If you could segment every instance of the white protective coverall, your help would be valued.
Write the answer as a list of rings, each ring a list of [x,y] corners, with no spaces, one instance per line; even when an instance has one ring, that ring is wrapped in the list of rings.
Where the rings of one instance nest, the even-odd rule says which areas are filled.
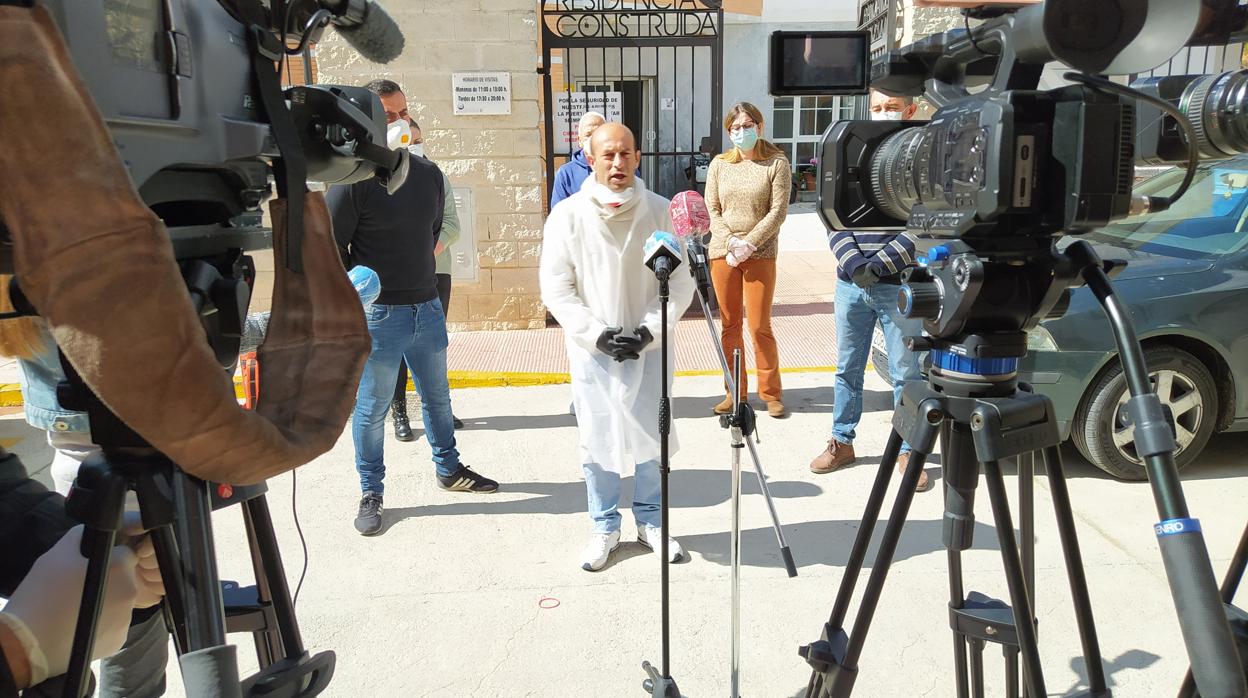
[[[635,464],[660,459],[659,412],[662,334],[658,280],[644,262],[643,245],[654,231],[673,232],[666,198],[649,191],[639,178],[634,180],[635,196],[614,213],[594,199],[588,186],[556,205],[546,220],[540,269],[541,299],[563,329],[569,359],[582,463],[597,463],[608,471],[629,476]],[[644,325],[654,338],[636,360],[616,361],[596,348],[596,343],[605,327],[621,327],[626,334]],[[682,263],[669,278],[668,331],[672,333],[679,315],[689,306],[695,288],[682,250]],[[623,244],[607,226],[609,216],[617,225],[631,217]],[[674,343],[669,340],[669,370],[674,368]],[[673,428],[668,445],[674,455],[678,445]]]

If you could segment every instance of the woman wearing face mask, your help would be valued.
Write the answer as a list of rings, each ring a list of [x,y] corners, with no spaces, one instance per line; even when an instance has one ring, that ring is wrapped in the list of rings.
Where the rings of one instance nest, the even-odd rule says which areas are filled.
[[[710,212],[712,237],[708,247],[713,281],[721,314],[721,344],[730,361],[734,350],[743,348],[742,326],[743,308],[751,330],[758,376],[758,393],[773,418],[787,416],[782,397],[778,348],[771,327],[771,309],[776,283],[776,260],[780,227],[786,217],[791,183],[791,166],[778,147],[761,138],[764,126],[761,112],[754,105],[742,102],[730,108],[724,122],[734,148],[714,158],[707,174],[706,199]],[[713,408],[716,414],[731,414],[734,400],[731,394]],[[742,400],[748,395],[748,380],[744,374],[738,387]]]

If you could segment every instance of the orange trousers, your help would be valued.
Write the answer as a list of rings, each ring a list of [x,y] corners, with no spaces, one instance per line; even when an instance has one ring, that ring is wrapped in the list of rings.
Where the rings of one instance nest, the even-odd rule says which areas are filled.
[[[776,282],[776,259],[751,258],[733,269],[724,259],[711,260],[711,275],[721,315],[721,342],[731,370],[734,350],[740,349],[744,352],[742,329],[743,314],[748,321],[753,342],[758,379],[758,395],[765,402],[782,400],[778,347],[771,326],[771,314]],[[748,376],[743,376],[738,387],[741,399],[748,395]]]

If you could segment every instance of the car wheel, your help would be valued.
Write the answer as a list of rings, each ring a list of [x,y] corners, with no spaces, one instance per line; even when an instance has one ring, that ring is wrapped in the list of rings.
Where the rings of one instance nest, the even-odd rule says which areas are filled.
[[[1202,451],[1214,429],[1218,410],[1218,395],[1214,379],[1207,367],[1193,355],[1174,347],[1158,346],[1146,350],[1145,357],[1152,384],[1162,403],[1170,408],[1176,423],[1176,465],[1180,470],[1192,462]],[[1134,425],[1130,424],[1126,405],[1130,396],[1120,362],[1114,361],[1085,395],[1072,426],[1072,438],[1079,451],[1094,465],[1119,479],[1139,481],[1148,478],[1143,461],[1136,449]]]

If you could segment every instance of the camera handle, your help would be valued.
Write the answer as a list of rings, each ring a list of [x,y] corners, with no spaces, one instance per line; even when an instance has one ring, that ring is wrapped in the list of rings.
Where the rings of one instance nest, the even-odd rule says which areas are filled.
[[[1190,518],[1174,459],[1173,417],[1165,409],[1152,389],[1142,350],[1129,312],[1114,293],[1107,271],[1108,264],[1102,261],[1087,242],[1079,240],[1064,252],[1078,267],[1084,280],[1102,305],[1114,334],[1131,398],[1126,406],[1135,428],[1135,438],[1145,465],[1161,521],[1155,527],[1164,565],[1196,684],[1203,698],[1247,696],[1248,688],[1214,576],[1211,562],[1198,519]]]

